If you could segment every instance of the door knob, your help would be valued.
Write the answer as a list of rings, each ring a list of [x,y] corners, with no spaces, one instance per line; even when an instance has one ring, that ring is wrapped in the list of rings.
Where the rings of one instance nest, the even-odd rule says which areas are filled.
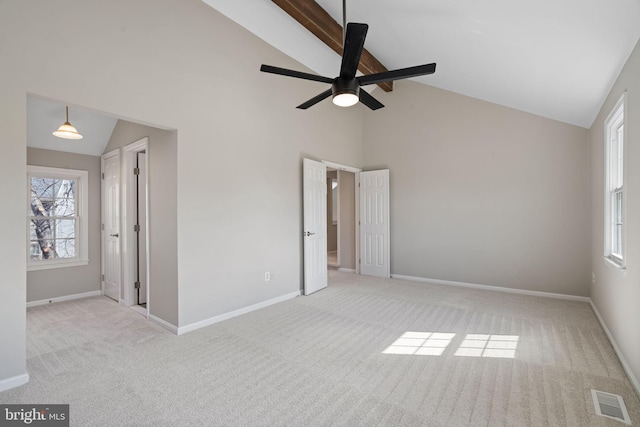
[[[117,234],[110,234],[111,237],[117,237],[115,238],[119,237],[119,233],[115,233]]]
[[[317,233],[306,231],[308,232],[303,232],[303,236],[310,236],[315,234]]]

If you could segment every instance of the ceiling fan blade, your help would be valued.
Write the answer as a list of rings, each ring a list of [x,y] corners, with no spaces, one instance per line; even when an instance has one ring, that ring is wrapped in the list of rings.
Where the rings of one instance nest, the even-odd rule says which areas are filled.
[[[340,77],[351,79],[355,77],[363,49],[368,28],[368,24],[352,23],[348,23],[343,51],[341,67],[340,73]]]
[[[361,86],[383,82],[391,81],[408,78],[425,75],[432,74],[435,72],[436,67],[436,63],[428,64],[400,69],[363,76],[357,78]]]
[[[367,92],[364,90],[360,90],[359,95],[359,101],[368,107],[372,110],[376,110],[385,106],[381,103],[375,98]]]
[[[313,74],[296,71],[268,65],[262,64],[259,71],[275,74],[297,78],[315,81],[332,84],[333,79]]]
[[[331,88],[327,90],[305,102],[296,107],[296,108],[301,109],[306,109],[329,97],[332,93],[332,89]]]

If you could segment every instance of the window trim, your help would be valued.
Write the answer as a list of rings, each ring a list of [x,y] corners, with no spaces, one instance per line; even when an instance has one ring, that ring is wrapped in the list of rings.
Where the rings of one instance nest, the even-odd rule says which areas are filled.
[[[27,250],[26,254],[27,264],[27,271],[34,271],[58,268],[82,266],[89,264],[88,248],[88,171],[40,166],[27,165],[27,193],[26,228]],[[30,228],[31,219],[29,214],[31,207],[31,187],[30,183],[32,177],[45,178],[54,178],[72,180],[77,180],[77,184],[76,205],[78,222],[77,229],[78,236],[76,240],[77,249],[77,256],[73,258],[50,260],[31,260],[30,253],[30,243],[31,239]]]
[[[604,123],[604,156],[605,160],[604,201],[604,258],[607,263],[617,268],[624,270],[626,266],[626,207],[628,203],[626,197],[625,184],[627,180],[626,153],[625,147],[627,130],[625,109],[627,97],[627,93],[625,90],[611,110]],[[614,132],[616,132],[622,125],[622,185],[616,188],[612,188],[612,175],[611,171],[612,167],[612,137]],[[622,202],[621,215],[622,219],[621,246],[621,254],[614,253],[613,246],[613,194],[617,192],[621,193],[622,197]]]

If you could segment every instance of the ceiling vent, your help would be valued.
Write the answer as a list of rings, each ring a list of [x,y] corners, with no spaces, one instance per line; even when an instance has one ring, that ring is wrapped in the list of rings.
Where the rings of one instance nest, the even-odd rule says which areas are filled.
[[[591,389],[592,395],[596,413],[597,415],[617,420],[629,425],[632,424],[623,400],[621,396]]]

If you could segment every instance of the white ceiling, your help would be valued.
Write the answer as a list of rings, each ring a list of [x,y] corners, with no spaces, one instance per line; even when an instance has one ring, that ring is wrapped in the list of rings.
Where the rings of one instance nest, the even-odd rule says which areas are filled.
[[[27,146],[32,147],[97,156],[102,155],[108,143],[118,119],[113,117],[109,117],[81,107],[69,106],[69,121],[84,138],[79,140],[69,140],[56,137],[51,134],[65,121],[65,104],[30,96],[27,99]]]
[[[347,21],[370,24],[365,47],[389,69],[401,68],[433,62],[437,63],[436,74],[415,79],[426,84],[583,127],[590,127],[613,83],[640,37],[640,1],[635,0],[393,0],[347,0]],[[272,45],[321,75],[335,77],[338,73],[341,58],[269,0],[238,1],[234,0],[202,0]],[[337,22],[342,23],[342,0],[316,0]]]

